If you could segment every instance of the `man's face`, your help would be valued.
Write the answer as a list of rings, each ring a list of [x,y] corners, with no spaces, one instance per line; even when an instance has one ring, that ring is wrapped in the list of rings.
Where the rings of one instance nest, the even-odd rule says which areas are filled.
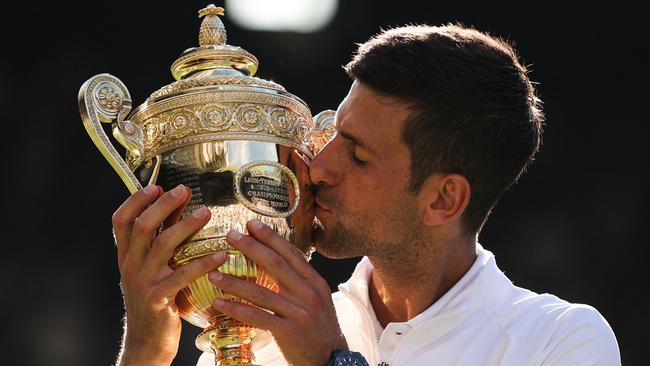
[[[410,152],[401,139],[402,128],[411,111],[405,104],[377,94],[358,82],[354,82],[348,94],[339,107],[336,114],[337,135],[312,161],[310,172],[311,179],[315,186],[316,215],[317,219],[314,239],[317,250],[325,256],[339,258],[367,255],[374,256],[394,255],[404,250],[404,245],[415,240],[420,232],[420,224],[416,203],[416,196],[408,190],[410,171]]]

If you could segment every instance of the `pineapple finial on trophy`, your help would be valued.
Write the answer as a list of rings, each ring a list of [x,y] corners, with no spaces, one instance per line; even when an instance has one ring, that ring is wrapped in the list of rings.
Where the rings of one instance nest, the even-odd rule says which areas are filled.
[[[224,45],[227,39],[225,28],[219,17],[224,15],[224,9],[221,7],[216,7],[213,3],[198,11],[199,18],[204,17],[200,28],[199,37],[199,46]]]
[[[198,17],[203,18],[199,31],[199,46],[187,49],[181,55],[172,65],[171,70],[175,80],[190,78],[202,78],[210,76],[239,75],[253,76],[257,70],[258,62],[256,57],[240,47],[228,45],[225,27],[219,16],[223,16],[225,12],[223,8],[211,4],[198,11]]]

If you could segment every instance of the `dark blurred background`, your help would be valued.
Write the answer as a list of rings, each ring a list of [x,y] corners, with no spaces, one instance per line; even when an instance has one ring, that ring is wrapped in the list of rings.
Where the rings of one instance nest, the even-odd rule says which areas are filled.
[[[250,31],[234,23],[225,10],[229,44],[242,46],[260,58],[259,76],[276,81],[308,102],[313,112],[336,107],[351,85],[341,67],[350,59],[356,43],[365,41],[380,29],[410,23],[439,24],[458,21],[512,41],[531,70],[544,103],[547,120],[544,145],[533,166],[497,207],[480,237],[482,244],[495,253],[500,266],[516,284],[540,292],[551,292],[569,301],[592,304],[607,318],[618,338],[624,364],[638,365],[647,363],[649,316],[646,227],[650,226],[647,152],[650,12],[648,2],[511,1],[507,2],[467,1],[457,2],[341,0],[331,23],[315,33]],[[208,2],[138,2],[117,1],[37,4],[24,2],[5,5],[0,80],[3,171],[2,187],[3,269],[0,284],[3,290],[2,365],[108,365],[114,362],[120,339],[123,310],[110,223],[111,214],[129,193],[89,139],[78,116],[77,92],[84,80],[106,71],[120,78],[129,88],[135,106],[141,104],[151,92],[173,81],[168,67],[185,48],[196,46],[199,23],[195,13]],[[356,261],[332,262],[316,256],[312,263],[334,286],[347,278]],[[192,344],[199,329],[185,323],[182,344],[175,365],[193,365],[199,353]]]

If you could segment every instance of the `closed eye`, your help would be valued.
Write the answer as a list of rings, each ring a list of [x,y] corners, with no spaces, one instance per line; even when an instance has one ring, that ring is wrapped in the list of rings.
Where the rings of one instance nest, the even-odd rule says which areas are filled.
[[[368,162],[359,158],[356,153],[356,147],[353,145],[351,153],[352,160],[355,165],[362,167],[366,165],[367,165]]]

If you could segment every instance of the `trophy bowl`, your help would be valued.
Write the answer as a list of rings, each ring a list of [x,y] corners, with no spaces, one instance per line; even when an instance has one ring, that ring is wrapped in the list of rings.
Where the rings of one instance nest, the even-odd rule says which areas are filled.
[[[167,191],[182,183],[192,191],[192,198],[182,213],[181,218],[203,205],[211,211],[211,219],[204,227],[177,247],[168,265],[175,270],[197,258],[219,251],[227,252],[227,260],[218,270],[277,291],[276,282],[253,262],[226,242],[225,236],[232,228],[246,234],[246,222],[257,218],[287,239],[309,259],[312,249],[313,200],[308,169],[314,154],[335,135],[332,111],[324,111],[313,118],[307,104],[274,82],[254,77],[258,64],[257,58],[241,48],[227,45],[225,29],[219,17],[225,10],[211,5],[198,12],[203,19],[199,33],[199,47],[187,49],[171,66],[176,81],[157,90],[141,105],[132,111],[130,95],[125,85],[113,75],[100,74],[91,78],[81,87],[78,100],[83,123],[91,139],[133,193],[148,184],[157,184]],[[181,318],[204,329],[197,338],[195,345],[204,352],[215,352],[215,365],[253,365],[253,351],[272,340],[270,334],[221,313],[212,306],[214,299],[244,301],[217,289],[204,275],[179,292],[176,301]],[[121,157],[104,131],[101,123],[110,124],[114,138],[126,149],[125,158]]]

